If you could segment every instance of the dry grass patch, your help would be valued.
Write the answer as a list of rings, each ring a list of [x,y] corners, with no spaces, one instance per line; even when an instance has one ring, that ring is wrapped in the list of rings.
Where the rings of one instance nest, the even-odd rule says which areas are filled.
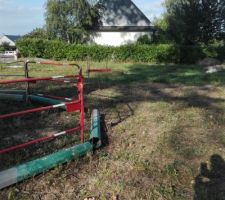
[[[197,199],[224,199],[224,177],[225,139],[224,135],[225,125],[224,108],[225,104],[224,81],[223,74],[206,75],[200,66],[159,66],[127,64],[121,69],[118,64],[111,66],[116,69],[124,70],[124,73],[102,76],[100,80],[93,76],[85,90],[87,122],[92,108],[97,107],[105,117],[109,144],[102,149],[78,161],[61,166],[51,171],[0,192],[0,198],[5,199],[84,199],[91,196],[97,199],[113,199],[117,196],[121,199],[186,200]],[[64,124],[59,123],[60,127],[70,122],[70,118],[68,119],[59,113],[53,113],[53,119],[49,116],[46,120],[53,121],[54,116],[66,123]],[[35,73],[39,74],[44,72],[35,68]],[[49,75],[52,70],[48,70]]]

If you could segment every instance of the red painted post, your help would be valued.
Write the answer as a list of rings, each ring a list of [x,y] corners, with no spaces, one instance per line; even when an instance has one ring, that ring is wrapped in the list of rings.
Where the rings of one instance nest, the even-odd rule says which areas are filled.
[[[46,96],[50,98],[57,99],[62,99],[69,102],[63,102],[60,104],[42,107],[31,109],[13,113],[8,114],[0,115],[0,119],[4,119],[8,118],[21,116],[33,113],[49,110],[62,107],[65,107],[67,112],[72,112],[79,111],[80,113],[80,119],[79,126],[75,128],[58,133],[31,141],[1,150],[0,149],[0,154],[6,153],[19,149],[24,148],[33,144],[39,143],[45,141],[53,139],[62,135],[68,134],[76,131],[80,130],[80,137],[82,142],[84,142],[84,107],[83,86],[83,82],[82,69],[77,65],[75,65],[79,70],[80,71],[78,75],[60,76],[49,77],[33,78],[29,78],[28,71],[28,63],[37,63],[35,62],[31,62],[27,61],[25,67],[25,74],[26,78],[22,79],[14,80],[8,80],[0,81],[0,84],[4,84],[25,83],[35,83],[38,81],[56,81],[60,83],[74,83],[69,81],[63,80],[67,78],[72,78],[77,79],[77,85],[76,85],[78,92],[78,100],[75,100],[75,98],[68,98],[52,96],[44,95],[41,94],[36,96]],[[57,65],[61,66],[63,64],[51,63],[39,63],[42,64],[48,64]],[[68,64],[71,65],[73,64]]]
[[[80,121],[81,133],[80,137],[82,142],[84,142],[84,138],[85,140],[84,135],[84,104],[83,89],[83,78],[81,74],[80,77],[78,80],[77,86],[78,92],[78,98],[81,104],[80,113]]]

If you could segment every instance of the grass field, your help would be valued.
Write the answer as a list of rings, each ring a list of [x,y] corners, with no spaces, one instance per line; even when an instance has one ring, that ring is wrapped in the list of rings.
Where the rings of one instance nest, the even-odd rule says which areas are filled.
[[[85,92],[86,129],[88,133],[90,113],[93,108],[98,108],[104,117],[107,132],[107,139],[105,147],[91,155],[59,167],[10,188],[0,191],[0,199],[15,199],[22,200],[39,199],[43,200],[64,199],[84,199],[90,197],[94,199],[122,199],[185,200],[219,200],[225,199],[225,88],[225,71],[207,75],[203,67],[195,65],[172,65],[122,64],[115,64],[109,63],[109,67],[113,68],[113,73],[104,75],[93,75],[86,83]],[[38,138],[40,130],[48,132],[69,127],[76,121],[73,115],[67,116],[59,112],[45,113],[18,121],[8,121],[1,124],[1,145],[7,145],[4,139],[10,136],[9,127],[13,138],[12,142],[24,139],[20,137],[14,137],[16,133],[23,134],[26,140],[29,131],[35,132]],[[27,150],[22,150],[16,153],[0,157],[0,165],[2,169],[34,158],[77,143],[77,138],[70,137],[47,144],[38,145]],[[71,74],[72,68],[59,68],[32,66],[30,72],[32,76]],[[74,90],[53,86],[42,84],[36,88],[43,91],[69,96]],[[7,102],[0,102],[1,114],[8,111],[22,109],[23,105]],[[11,69],[2,68],[0,74],[17,73],[22,69]],[[106,65],[103,63],[92,63],[99,67]]]

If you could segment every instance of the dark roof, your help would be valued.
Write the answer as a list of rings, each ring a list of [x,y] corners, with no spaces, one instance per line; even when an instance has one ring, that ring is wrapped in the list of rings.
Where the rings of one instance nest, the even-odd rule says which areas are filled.
[[[99,0],[99,2],[103,5],[104,9],[103,14],[103,26],[150,26],[151,24],[150,20],[146,17],[140,9],[130,0]]]
[[[154,32],[156,31],[154,27],[152,26],[102,26],[100,27],[96,27],[94,30],[94,31],[99,32]]]
[[[18,35],[17,36],[15,35],[5,35],[6,37],[10,39],[10,40],[14,42],[20,38],[22,37]]]

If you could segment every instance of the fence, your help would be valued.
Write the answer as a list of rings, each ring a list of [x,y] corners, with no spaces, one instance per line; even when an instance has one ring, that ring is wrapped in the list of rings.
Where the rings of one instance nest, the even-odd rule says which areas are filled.
[[[0,100],[10,98],[10,99],[23,100],[27,102],[41,103],[47,105],[36,108],[24,110],[22,111],[9,113],[0,115],[0,120],[3,120],[16,117],[28,115],[32,113],[36,113],[44,111],[53,110],[59,108],[63,108],[67,113],[75,112],[79,112],[79,123],[76,127],[53,134],[49,136],[43,137],[21,144],[2,149],[0,149],[0,154],[3,154],[14,151],[18,149],[24,148],[37,143],[54,139],[60,136],[70,134],[80,130],[80,138],[83,143],[84,141],[84,108],[83,85],[83,80],[82,71],[81,67],[75,64],[60,64],[52,62],[32,62],[28,61],[24,63],[24,75],[0,75],[1,76],[25,76],[21,79],[11,80],[1,80],[0,85],[8,85],[20,83],[26,83],[26,88],[25,92],[5,90],[0,90]],[[30,91],[30,84],[38,84],[40,81],[57,83],[58,84],[64,83],[67,84],[75,84],[78,96],[78,99],[72,98],[67,98],[59,96],[46,95],[42,94],[32,94]],[[29,65],[33,63],[34,64],[48,65],[57,66],[63,66],[67,65],[76,67],[80,71],[75,75],[60,76],[44,77],[29,77]]]

